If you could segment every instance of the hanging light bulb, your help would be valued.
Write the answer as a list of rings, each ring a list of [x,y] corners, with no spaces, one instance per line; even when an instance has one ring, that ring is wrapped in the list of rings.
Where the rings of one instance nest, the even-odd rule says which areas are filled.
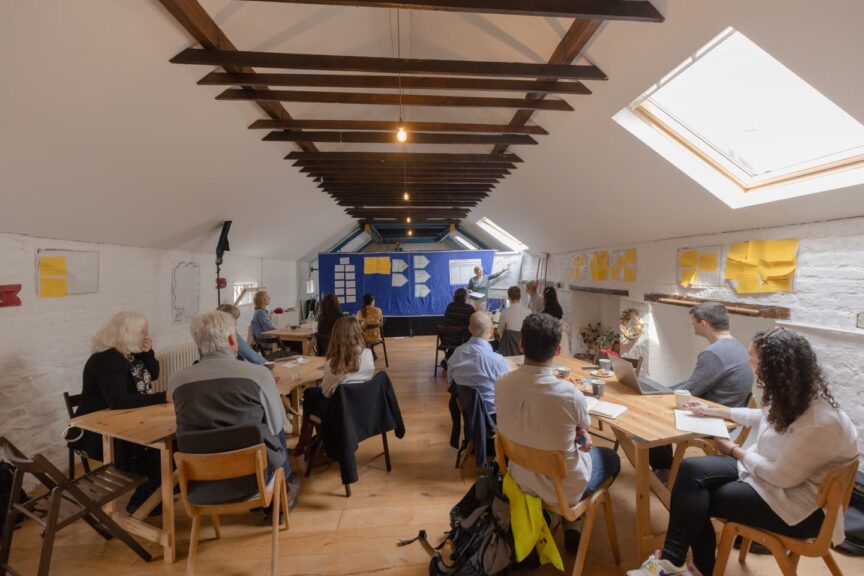
[[[408,223],[411,223],[411,218],[409,215],[406,219],[407,224]]]
[[[400,125],[396,134],[396,139],[397,137],[398,142],[403,143],[407,141],[408,136],[407,132],[404,127]]]
[[[409,236],[413,236],[413,231],[409,229],[407,232],[408,237]]]
[[[403,200],[408,201],[410,198],[410,196],[408,192],[406,190],[403,194]]]

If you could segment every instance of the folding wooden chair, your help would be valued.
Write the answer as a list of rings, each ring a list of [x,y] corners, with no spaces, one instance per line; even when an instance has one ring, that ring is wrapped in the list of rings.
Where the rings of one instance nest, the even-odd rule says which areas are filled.
[[[817,506],[825,510],[825,517],[821,528],[816,538],[805,540],[781,535],[770,531],[748,526],[734,522],[726,522],[722,531],[713,576],[723,576],[736,537],[741,535],[742,539],[739,556],[739,562],[744,563],[752,542],[757,542],[768,548],[776,560],[784,576],[796,576],[798,563],[801,556],[822,558],[833,576],[844,576],[833,557],[830,550],[832,534],[838,515],[846,513],[854,486],[854,480],[858,465],[857,458],[828,472],[822,482],[817,497]]]
[[[58,531],[79,520],[83,520],[108,541],[116,536],[145,561],[151,561],[151,555],[107,514],[102,507],[128,493],[145,482],[147,478],[120,471],[110,464],[99,467],[75,480],[71,480],[39,453],[29,459],[6,439],[0,436],[0,455],[16,468],[4,526],[0,551],[0,573],[19,574],[9,564],[15,517],[22,514],[43,528],[43,541],[38,571],[38,576],[48,576],[55,536]],[[48,491],[26,501],[16,501],[21,490],[25,474],[32,474]]]
[[[68,451],[69,478],[74,480],[75,476],[75,456],[78,455],[82,463],[82,466],[85,473],[90,473],[89,456],[85,451],[76,449],[69,446]],[[70,395],[68,392],[63,392],[64,401],[70,420],[75,417],[75,410],[80,403],[81,398],[81,394]]]
[[[607,534],[616,564],[620,564],[620,554],[609,489],[614,479],[610,478],[603,482],[593,494],[574,506],[569,506],[563,489],[562,480],[567,474],[563,451],[556,451],[537,449],[517,444],[501,434],[500,430],[496,429],[495,440],[497,461],[501,470],[506,470],[507,460],[511,460],[526,469],[546,477],[552,482],[558,503],[554,504],[543,503],[544,509],[559,514],[569,521],[574,521],[584,516],[581,539],[571,576],[579,576],[583,573],[597,509],[602,506],[606,522]]]

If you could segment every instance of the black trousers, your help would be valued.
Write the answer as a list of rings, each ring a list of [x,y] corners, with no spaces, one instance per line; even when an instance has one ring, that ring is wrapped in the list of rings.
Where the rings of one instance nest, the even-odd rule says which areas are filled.
[[[789,526],[778,516],[750,485],[739,480],[737,460],[729,456],[706,456],[683,459],[671,496],[669,524],[663,550],[663,558],[681,566],[685,561],[688,548],[692,548],[694,564],[701,573],[707,575],[712,574],[715,562],[716,538],[710,518],[716,517],[798,538],[808,538],[817,536],[825,515],[820,508],[796,526]]]

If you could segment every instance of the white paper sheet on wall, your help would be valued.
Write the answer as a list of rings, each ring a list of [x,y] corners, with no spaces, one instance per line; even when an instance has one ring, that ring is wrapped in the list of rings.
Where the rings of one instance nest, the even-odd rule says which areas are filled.
[[[180,262],[175,265],[172,275],[172,314],[174,323],[180,323],[188,321],[198,314],[200,301],[200,266],[195,262]]]
[[[62,259],[65,263],[65,268],[59,276],[65,277],[66,289],[67,294],[98,293],[99,281],[99,253],[95,251],[80,251],[45,249],[39,249],[37,253],[37,282],[40,282],[41,270],[40,262],[43,257],[47,259]]]

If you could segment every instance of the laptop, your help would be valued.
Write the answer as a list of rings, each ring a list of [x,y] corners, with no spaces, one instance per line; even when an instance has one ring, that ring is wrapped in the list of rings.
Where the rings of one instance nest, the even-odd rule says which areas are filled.
[[[673,390],[657,382],[647,378],[637,378],[634,368],[628,361],[613,355],[609,355],[611,360],[614,373],[619,382],[639,393],[643,395],[666,394],[672,394]]]

